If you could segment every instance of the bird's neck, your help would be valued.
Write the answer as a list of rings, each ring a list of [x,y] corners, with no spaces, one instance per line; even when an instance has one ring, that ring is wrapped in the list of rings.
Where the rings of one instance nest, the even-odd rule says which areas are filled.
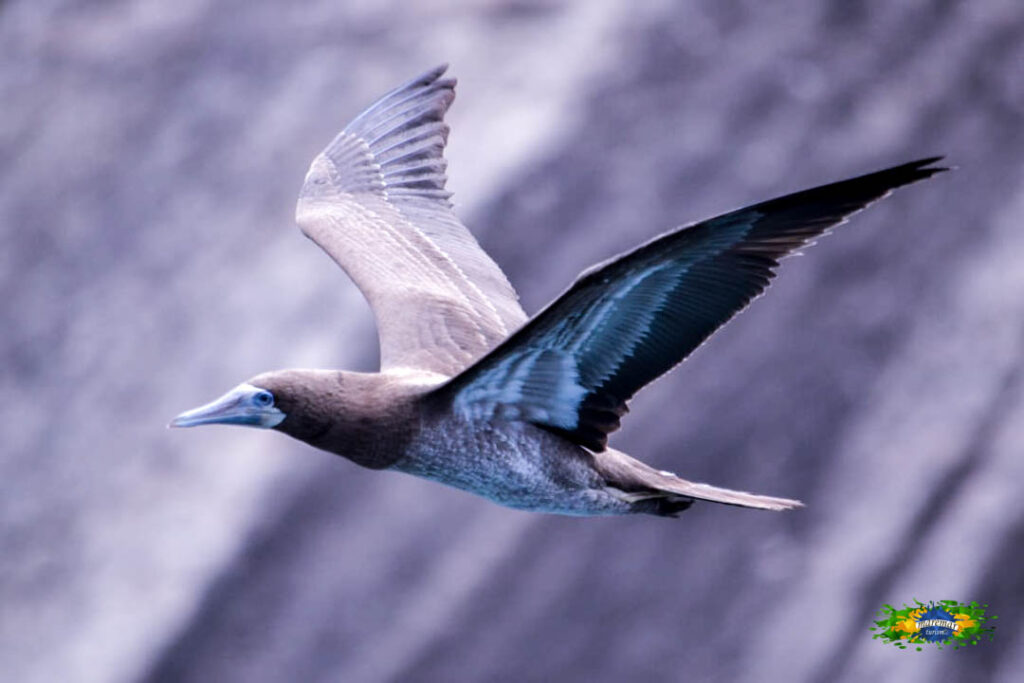
[[[418,398],[422,391],[404,385],[381,373],[338,372],[310,374],[302,378],[304,389],[286,418],[276,429],[313,446],[342,456],[368,468],[381,469],[389,467],[403,456],[409,443],[419,430],[421,418]]]

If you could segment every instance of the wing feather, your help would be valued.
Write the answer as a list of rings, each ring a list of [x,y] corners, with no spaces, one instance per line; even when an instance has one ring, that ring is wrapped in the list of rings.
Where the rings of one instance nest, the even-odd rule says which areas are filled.
[[[900,186],[919,181],[945,169],[932,166],[939,158],[930,158],[771,200],[669,232],[625,255],[584,272],[567,291],[494,350],[435,393],[451,401],[458,410],[470,416],[499,416],[532,422],[598,452],[605,448],[608,434],[616,429],[629,399],[645,385],[676,365],[766,288],[774,276],[779,259],[810,242],[857,211]]]
[[[352,278],[369,301],[377,318],[383,368],[418,368],[452,376],[498,344],[526,320],[516,294],[498,266],[491,260],[454,214],[446,188],[446,162],[443,155],[449,129],[443,118],[454,97],[455,80],[441,78],[447,67],[437,67],[385,95],[358,116],[314,159],[300,195],[295,218],[305,234],[326,251]]]

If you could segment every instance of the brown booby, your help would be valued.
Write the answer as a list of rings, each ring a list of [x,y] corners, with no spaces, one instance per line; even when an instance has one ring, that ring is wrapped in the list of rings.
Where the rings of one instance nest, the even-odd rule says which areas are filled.
[[[670,231],[625,254],[584,271],[564,293],[528,320],[512,286],[451,210],[443,154],[448,132],[443,116],[454,98],[455,80],[441,78],[447,67],[439,67],[389,92],[358,116],[313,160],[299,196],[295,219],[302,230],[349,274],[374,309],[380,338],[381,370],[375,373],[292,369],[259,374],[211,403],[177,416],[171,426],[234,424],[274,429],[369,468],[398,470],[457,487],[510,507],[571,515],[646,513],[673,517],[698,499],[752,508],[780,510],[802,506],[800,501],[745,493],[692,482],[653,468],[606,445],[609,434],[617,429],[633,394],[676,365],[768,287],[779,261],[894,189],[942,172],[937,156],[773,199]]]

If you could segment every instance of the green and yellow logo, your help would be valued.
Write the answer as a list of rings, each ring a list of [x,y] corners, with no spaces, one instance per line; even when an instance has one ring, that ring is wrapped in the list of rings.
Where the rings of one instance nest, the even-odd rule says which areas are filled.
[[[995,626],[985,624],[999,617],[985,614],[989,605],[975,602],[961,604],[951,600],[923,603],[914,599],[915,606],[904,605],[900,610],[886,603],[877,614],[883,618],[876,620],[870,630],[877,631],[872,637],[894,645],[901,649],[907,649],[912,644],[921,652],[923,644],[935,644],[940,650],[945,645],[952,645],[954,650],[969,644],[976,645],[986,636],[990,641],[994,636]]]

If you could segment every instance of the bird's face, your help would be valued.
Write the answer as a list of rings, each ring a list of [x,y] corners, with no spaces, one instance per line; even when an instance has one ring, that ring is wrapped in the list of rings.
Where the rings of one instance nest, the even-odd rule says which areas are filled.
[[[279,406],[279,401],[272,390],[247,381],[237,386],[216,400],[180,414],[170,423],[170,427],[191,427],[209,424],[229,424],[263,428],[274,428],[285,419],[286,414]]]

